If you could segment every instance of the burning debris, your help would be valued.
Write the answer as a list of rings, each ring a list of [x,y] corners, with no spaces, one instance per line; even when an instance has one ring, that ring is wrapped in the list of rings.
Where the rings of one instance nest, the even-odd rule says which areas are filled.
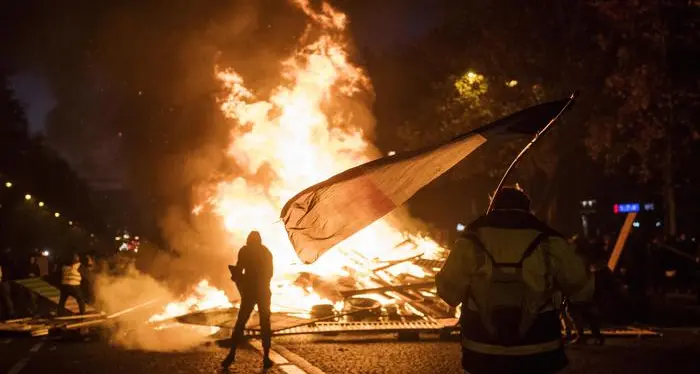
[[[309,25],[294,53],[281,63],[283,69],[279,85],[266,97],[260,97],[246,83],[243,77],[233,69],[217,69],[217,75],[227,92],[219,104],[223,113],[234,124],[227,156],[243,171],[216,184],[206,202],[197,205],[196,213],[208,210],[218,216],[229,234],[231,247],[239,247],[249,231],[258,230],[274,256],[275,275],[272,284],[272,312],[297,313],[306,317],[320,305],[331,305],[338,313],[374,299],[380,306],[395,305],[423,316],[447,316],[449,312],[429,290],[434,271],[415,263],[418,259],[439,257],[442,250],[433,240],[407,233],[406,229],[413,222],[387,219],[378,221],[337,246],[312,265],[301,264],[277,218],[284,203],[300,190],[342,171],[375,158],[379,153],[365,138],[365,131],[373,125],[362,97],[371,95],[371,86],[363,71],[351,63],[347,53],[348,42],[345,38],[346,16],[324,3],[317,11],[307,0],[296,0],[296,4],[309,17]],[[157,321],[194,311],[227,307],[224,303],[210,301],[214,294],[197,292],[183,301],[169,304],[164,312],[151,318]],[[421,283],[422,287],[406,286]]]

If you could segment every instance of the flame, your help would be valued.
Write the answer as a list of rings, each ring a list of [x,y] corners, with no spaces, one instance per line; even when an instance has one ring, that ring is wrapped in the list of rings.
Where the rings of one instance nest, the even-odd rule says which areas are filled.
[[[242,171],[215,185],[208,199],[195,207],[192,213],[200,214],[203,209],[209,209],[220,217],[230,237],[232,247],[240,247],[251,230],[259,230],[265,244],[273,252],[275,271],[272,287],[273,311],[308,311],[315,304],[333,304],[341,308],[342,302],[322,296],[313,287],[296,285],[295,281],[301,272],[310,273],[323,278],[351,277],[356,288],[380,286],[371,270],[389,261],[422,253],[427,258],[433,258],[442,250],[436,242],[428,238],[403,232],[385,220],[378,221],[336,246],[311,265],[301,264],[278,217],[284,203],[299,191],[340,172],[375,158],[379,153],[365,138],[363,130],[354,124],[355,112],[334,104],[338,99],[361,104],[360,95],[371,91],[371,84],[363,71],[349,61],[344,33],[348,18],[325,2],[315,11],[307,0],[292,0],[311,19],[307,31],[301,39],[299,48],[288,58],[281,62],[282,72],[279,85],[266,97],[261,97],[248,87],[243,77],[232,68],[216,69],[216,75],[227,93],[220,100],[220,109],[233,125],[227,154]],[[154,317],[155,319],[226,304],[218,292],[201,293],[199,287],[194,295],[182,302],[168,304],[165,312]],[[383,271],[385,282],[400,273],[422,278],[428,275],[419,267],[406,261]],[[370,295],[384,305],[393,301],[381,295]],[[395,245],[407,240],[412,240],[413,249]],[[214,297],[218,300],[210,303],[209,297]]]
[[[233,306],[224,292],[210,285],[207,280],[201,280],[194,288],[192,293],[182,300],[168,303],[164,308],[163,312],[150,317],[148,321],[150,323],[165,321],[173,318],[179,316],[194,312],[213,309],[228,308]]]

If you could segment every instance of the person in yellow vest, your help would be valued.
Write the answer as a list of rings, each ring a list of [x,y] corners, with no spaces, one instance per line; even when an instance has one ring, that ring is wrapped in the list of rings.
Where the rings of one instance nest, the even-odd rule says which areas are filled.
[[[66,312],[65,305],[68,297],[71,296],[75,298],[79,306],[79,311],[81,315],[85,313],[85,303],[80,286],[82,278],[79,270],[80,266],[80,259],[78,255],[74,254],[71,262],[62,266],[62,275],[60,293],[60,298],[58,308],[58,315],[61,316]]]
[[[553,302],[553,294],[561,291],[565,296],[576,295],[580,298],[592,297],[593,281],[586,269],[585,263],[563,237],[535,217],[530,211],[530,198],[518,188],[504,188],[495,198],[492,211],[471,223],[460,238],[455,242],[443,267],[436,277],[437,290],[440,297],[455,308],[462,303],[460,319],[462,334],[462,366],[466,373],[474,374],[497,373],[557,373],[568,364],[564,351],[557,306]]]

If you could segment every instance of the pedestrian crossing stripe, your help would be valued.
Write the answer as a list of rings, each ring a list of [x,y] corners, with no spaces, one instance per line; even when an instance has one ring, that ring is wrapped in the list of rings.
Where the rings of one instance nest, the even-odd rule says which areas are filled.
[[[52,302],[53,304],[58,305],[60,297],[60,290],[39,277],[35,278],[30,278],[15,280],[16,283]],[[66,303],[65,308],[74,314],[79,314],[79,306],[77,302],[74,298],[70,297]],[[96,309],[91,306],[86,304],[86,313],[95,313]]]

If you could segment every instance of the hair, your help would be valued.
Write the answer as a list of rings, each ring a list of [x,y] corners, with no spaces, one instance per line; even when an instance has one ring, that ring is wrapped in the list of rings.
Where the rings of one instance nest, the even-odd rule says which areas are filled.
[[[531,201],[527,194],[516,186],[517,187],[505,187],[500,190],[493,203],[493,210],[517,210],[530,211]]]
[[[260,233],[257,231],[251,231],[248,236],[247,238],[246,245],[262,245],[262,241]]]

